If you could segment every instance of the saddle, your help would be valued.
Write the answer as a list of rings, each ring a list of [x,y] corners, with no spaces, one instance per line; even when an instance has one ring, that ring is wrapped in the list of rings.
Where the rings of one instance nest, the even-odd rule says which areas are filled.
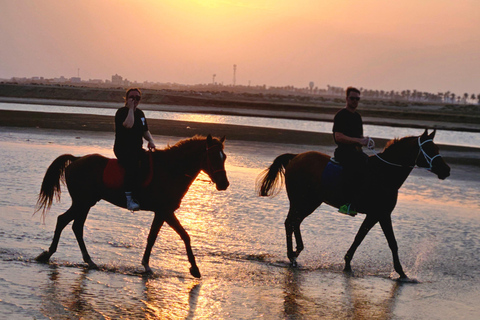
[[[345,188],[344,184],[348,183],[345,179],[343,171],[344,167],[338,162],[333,158],[331,158],[324,170],[321,177],[321,186],[325,196],[325,199],[328,199],[327,203],[338,206],[344,204],[345,202],[343,189]],[[357,195],[363,194],[367,185],[367,181],[361,181],[361,187],[358,187]]]
[[[103,174],[103,183],[107,188],[116,189],[120,189],[124,186],[125,171],[124,167],[119,163],[117,159],[112,158],[108,160],[107,164],[104,169]],[[146,152],[146,154],[143,158],[141,162],[141,169],[142,181],[141,186],[146,187],[150,184],[153,178],[153,157],[152,152]]]
[[[321,178],[321,182],[322,190],[330,190],[333,194],[337,194],[341,192],[341,187],[342,187],[341,183],[342,179],[343,166],[332,157],[328,163],[323,172]]]

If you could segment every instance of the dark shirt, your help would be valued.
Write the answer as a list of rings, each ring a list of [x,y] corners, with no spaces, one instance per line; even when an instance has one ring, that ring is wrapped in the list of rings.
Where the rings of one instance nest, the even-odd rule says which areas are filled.
[[[146,119],[143,111],[137,108],[134,113],[135,122],[132,128],[127,128],[123,126],[123,124],[128,114],[128,107],[123,107],[118,109],[115,115],[115,138],[114,149],[115,153],[120,152],[120,153],[141,151],[143,144],[143,138],[144,132],[148,131],[148,127]]]
[[[349,137],[356,138],[363,138],[363,124],[362,119],[360,114],[356,112],[353,113],[344,108],[337,113],[334,118],[333,133],[338,132],[343,134]],[[335,140],[335,143],[342,149],[355,149],[357,145],[355,144],[344,144],[340,143]]]

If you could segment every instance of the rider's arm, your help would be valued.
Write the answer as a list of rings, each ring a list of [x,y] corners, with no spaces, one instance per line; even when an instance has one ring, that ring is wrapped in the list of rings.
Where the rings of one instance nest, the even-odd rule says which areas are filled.
[[[143,137],[148,141],[148,146],[147,144],[148,149],[155,149],[155,145],[152,135],[151,137],[151,133],[147,130],[148,131],[144,131]]]
[[[128,107],[128,112],[126,117],[123,123],[123,126],[128,129],[132,128],[134,126],[135,120],[135,115],[134,117],[135,110],[135,106],[133,100],[129,99],[128,99],[126,105],[127,109]]]
[[[348,136],[340,132],[334,132],[335,141],[338,143],[345,144],[358,144],[364,146],[366,146],[368,143],[368,137],[357,138],[351,137]]]

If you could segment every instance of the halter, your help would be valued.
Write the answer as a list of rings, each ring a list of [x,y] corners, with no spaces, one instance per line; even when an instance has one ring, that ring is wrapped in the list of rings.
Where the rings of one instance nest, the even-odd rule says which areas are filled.
[[[209,155],[209,150],[210,150],[216,147],[221,147],[218,145],[214,145],[210,147],[207,146],[205,150],[206,150],[206,154],[207,170],[208,172],[212,171],[211,174],[212,175],[213,175],[218,172],[226,172],[226,170],[224,169],[212,170],[212,166]],[[189,178],[194,178],[192,175],[186,174],[184,175]],[[208,182],[208,180],[204,180],[198,179],[201,181]],[[214,180],[215,179],[211,178],[212,181],[209,182],[214,182]]]
[[[429,142],[433,142],[433,139],[428,139],[422,142],[420,140],[421,137],[418,137],[418,141],[419,151],[417,156],[415,160],[415,164],[412,166],[406,166],[389,162],[378,155],[378,153],[374,151],[375,144],[373,139],[369,138],[367,146],[367,148],[373,152],[376,157],[385,163],[393,166],[414,168],[417,166],[417,162],[418,158],[420,155],[420,153],[422,153],[426,161],[429,166],[426,170],[431,171],[431,170],[433,166],[433,160],[438,157],[440,157],[440,154],[434,155],[436,156],[431,157],[426,153],[422,146],[427,143]]]
[[[209,171],[212,171],[211,174],[212,175],[213,175],[218,172],[226,172],[226,170],[224,168],[213,171],[212,168],[212,167],[209,155],[209,150],[210,150],[216,147],[221,147],[218,145],[214,145],[210,147],[207,146],[206,148],[207,154],[206,152],[207,160],[207,167]]]
[[[430,171],[432,171],[431,170],[433,166],[433,160],[438,157],[440,157],[440,156],[439,152],[436,156],[431,157],[424,151],[422,147],[423,145],[424,144],[428,142],[433,142],[433,139],[429,139],[424,141],[425,142],[420,142],[420,137],[418,138],[419,150],[420,148],[418,156],[417,154],[417,159],[420,154],[421,151],[426,161],[429,166],[429,168],[425,168]],[[416,163],[417,160],[415,162]]]

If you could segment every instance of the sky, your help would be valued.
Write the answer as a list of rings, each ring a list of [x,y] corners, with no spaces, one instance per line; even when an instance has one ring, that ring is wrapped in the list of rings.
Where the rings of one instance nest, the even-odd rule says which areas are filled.
[[[191,84],[205,84],[214,81],[228,85],[233,84],[233,65],[237,65],[235,77],[237,85],[258,85],[307,87],[311,81],[319,88],[330,86],[345,87],[350,85],[372,90],[415,90],[433,93],[450,91],[457,94],[480,94],[480,0],[408,0],[396,1],[374,0],[108,0],[0,0],[0,80],[15,77],[74,77],[80,75],[81,79],[111,79],[111,75],[118,74],[132,81]]]

